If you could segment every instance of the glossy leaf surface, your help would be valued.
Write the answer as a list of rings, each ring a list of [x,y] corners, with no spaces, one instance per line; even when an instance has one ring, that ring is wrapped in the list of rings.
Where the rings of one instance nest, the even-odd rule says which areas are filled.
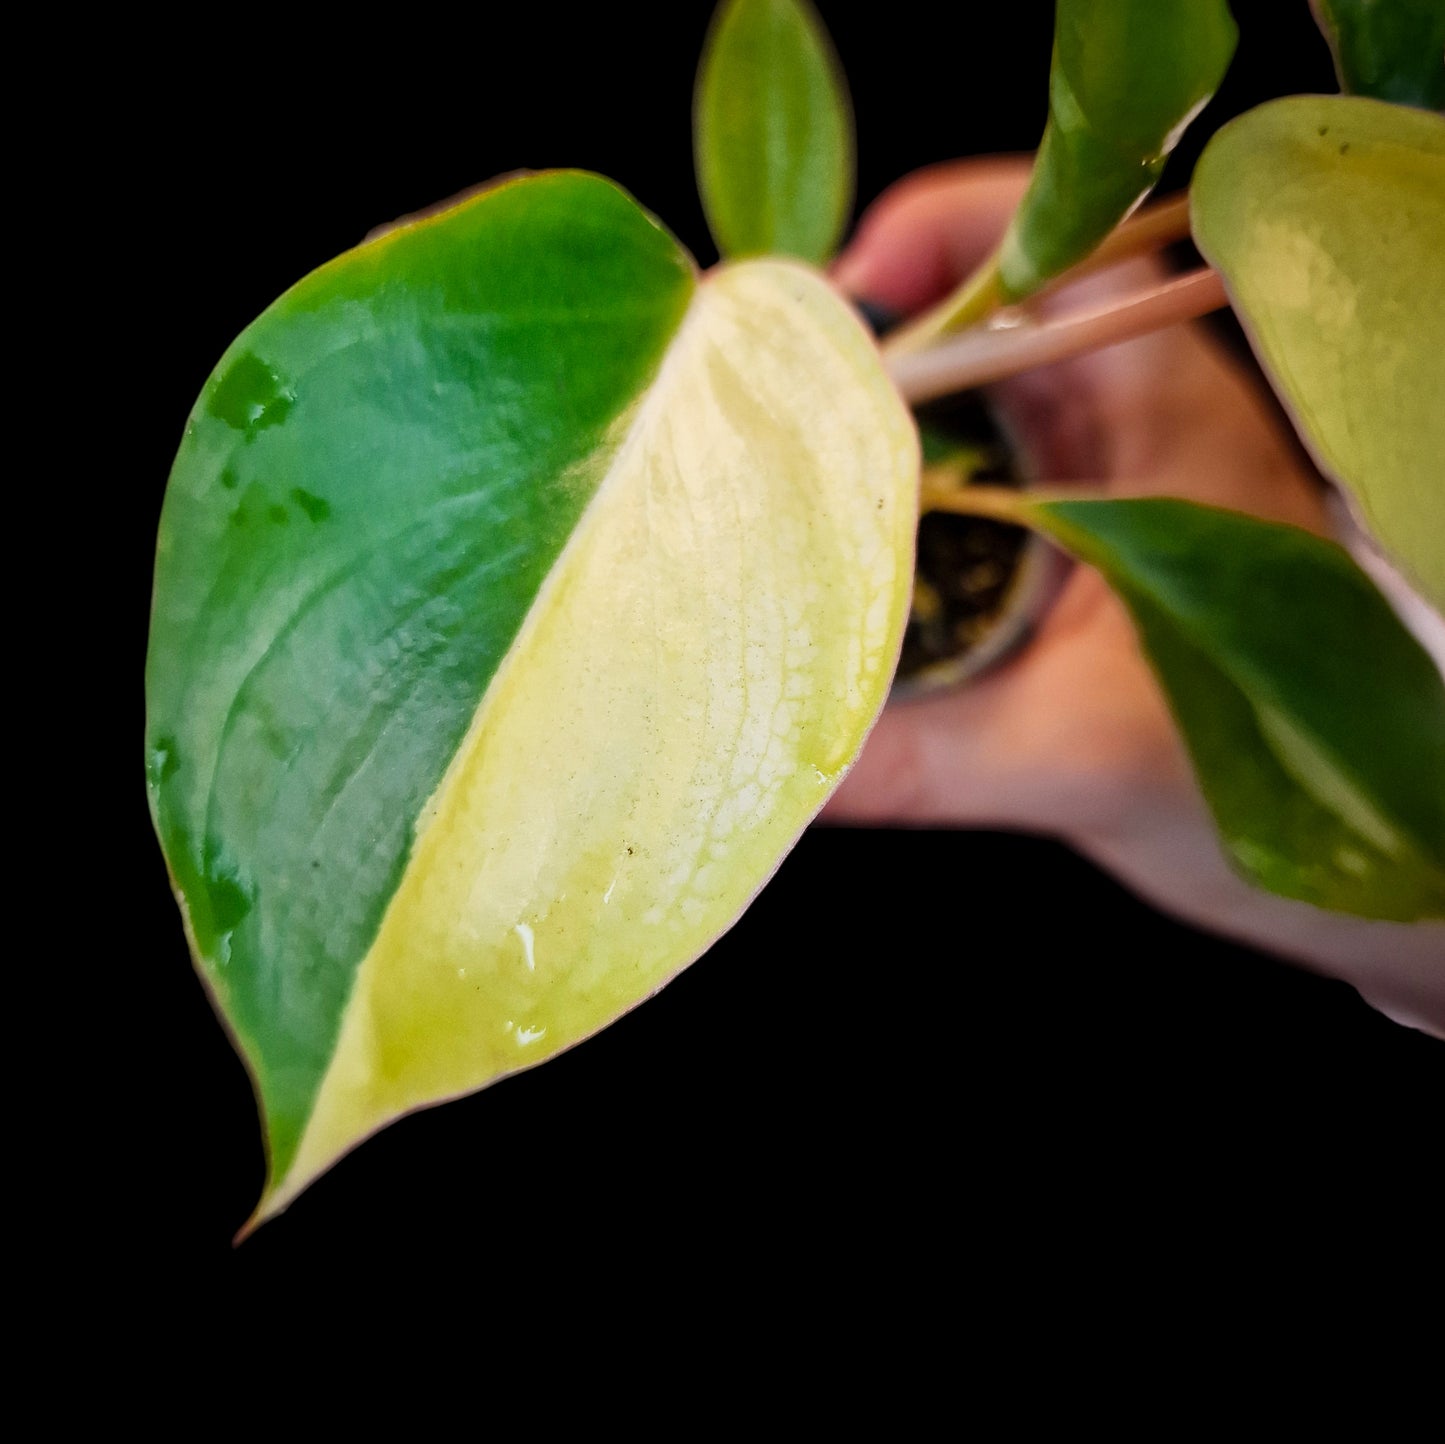
[[[908,602],[917,469],[917,437],[862,328],[821,278],[789,262],[749,262],[699,279],[673,240],[608,181],[566,172],[510,184],[343,256],[293,288],[240,337],[204,389],[174,467],[162,521],[149,661],[147,760],[153,810],[200,968],[246,1057],[265,1113],[271,1173],[261,1215],[273,1212],[360,1138],[400,1114],[538,1062],[593,1032],[661,986],[735,919],[846,769],[887,692]]]
[[[1265,104],[1221,129],[1201,157],[1193,189],[1193,227],[1200,249],[1220,271],[1258,355],[1317,462],[1352,494],[1369,529],[1438,608],[1445,607],[1445,399],[1441,381],[1445,326],[1445,117],[1361,98],[1299,96]]]
[[[1298,529],[1182,501],[1155,499],[1021,504],[1025,517],[1101,572],[1127,606],[1182,732],[1229,858],[1244,875],[1269,890],[1327,908],[1396,921],[1445,916],[1445,687],[1428,657],[1344,550]]]
[[[1238,33],[1224,0],[1058,0],[1049,88],[1049,117],[1026,193],[1006,234],[998,257],[1001,286],[1009,300],[1027,295],[1089,253],[1153,187],[1184,127],[1216,90],[1232,56]]]
[[[1314,11],[1330,45],[1342,89],[1348,93],[1433,109],[1445,108],[1445,6],[1438,0],[1312,0]]]
[[[854,183],[854,151],[851,110],[842,73],[824,29],[807,0],[724,0],[715,16],[700,67],[695,94],[694,139],[698,183],[709,226],[722,255],[737,257],[784,253],[822,265],[836,249],[850,212]]]

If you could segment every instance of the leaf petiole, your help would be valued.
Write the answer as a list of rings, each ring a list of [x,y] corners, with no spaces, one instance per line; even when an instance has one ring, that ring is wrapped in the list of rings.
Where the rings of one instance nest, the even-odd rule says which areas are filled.
[[[1035,367],[1059,362],[1206,314],[1228,304],[1223,282],[1213,269],[1205,267],[1156,286],[1147,287],[1090,310],[1053,320],[1037,321],[1025,311],[1015,312],[1012,324],[975,329],[923,351],[885,356],[887,369],[905,399],[915,404],[963,390],[997,382]]]
[[[998,267],[998,253],[994,252],[947,298],[894,332],[883,345],[884,356],[891,359],[924,350],[940,338],[984,323],[1004,302]],[[1189,202],[1187,192],[1141,210],[1114,230],[1092,253],[1044,287],[1037,295],[1051,294],[1078,279],[1128,259],[1148,253],[1186,238],[1189,234]]]
[[[920,492],[920,511],[978,516],[1019,526],[1034,526],[1033,510],[1037,505],[1055,501],[1104,500],[1102,483],[1079,483],[1044,488],[1030,487],[1026,493],[1007,487],[984,485],[970,485],[962,487],[933,487],[925,483]]]

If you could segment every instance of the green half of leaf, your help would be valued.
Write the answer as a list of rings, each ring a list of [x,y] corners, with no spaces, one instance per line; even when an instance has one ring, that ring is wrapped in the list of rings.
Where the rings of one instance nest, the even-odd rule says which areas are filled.
[[[753,261],[697,278],[687,256],[630,198],[600,178],[562,172],[512,183],[345,255],[297,285],[241,335],[204,389],[174,467],[161,525],[148,671],[148,774],[153,810],[200,968],[250,1065],[265,1116],[271,1172],[261,1214],[273,1213],[355,1142],[401,1113],[481,1086],[578,1042],[656,990],[733,922],[846,769],[887,692],[906,614],[916,513],[917,436],[863,329],[820,277],[790,262]]]
[[[1313,9],[1332,50],[1341,88],[1348,93],[1432,109],[1445,108],[1445,5],[1439,0],[1312,0]]]
[[[1445,688],[1431,661],[1344,550],[1301,530],[1183,501],[1139,500],[1019,503],[1019,514],[1101,572],[1133,615],[1143,647],[1175,714],[1228,855],[1245,877],[1274,892],[1333,910],[1398,921],[1445,915]]]
[[[1215,91],[1232,57],[1238,32],[1223,0],[1058,0],[1049,90],[1049,117],[1028,188],[1002,243],[998,259],[1000,285],[1006,300],[1026,296],[1088,254],[1153,187],[1184,128]]]
[[[724,256],[783,254],[822,264],[834,253],[847,221],[854,189],[854,148],[851,111],[842,72],[820,20],[806,0],[723,0],[714,18],[697,79],[694,113],[695,160],[702,203],[715,241]]]
[[[1438,607],[1445,606],[1445,393],[1440,382],[1445,355],[1445,117],[1362,98],[1299,96],[1271,102],[1228,124],[1210,141],[1196,170],[1191,219],[1200,250],[1220,271],[1257,353],[1317,462],[1353,495],[1370,530]]]

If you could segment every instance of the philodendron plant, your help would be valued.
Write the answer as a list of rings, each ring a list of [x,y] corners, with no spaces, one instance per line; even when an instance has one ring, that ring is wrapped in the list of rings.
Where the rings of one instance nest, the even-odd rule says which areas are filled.
[[[152,809],[197,965],[249,1066],[264,1118],[270,1173],[256,1221],[275,1213],[357,1141],[401,1115],[532,1066],[605,1026],[694,960],[739,916],[848,769],[887,696],[908,614],[921,490],[916,403],[1232,303],[1305,444],[1418,597],[1445,607],[1445,118],[1445,13],[1434,0],[1322,0],[1316,7],[1347,95],[1282,97],[1233,120],[1207,145],[1185,201],[1136,210],[1232,58],[1236,31],[1224,0],[1058,0],[1047,126],[1027,191],[997,251],[955,295],[881,344],[824,275],[852,208],[852,117],[832,48],[805,0],[726,0],[715,18],[696,86],[695,142],[703,204],[725,262],[702,275],[664,227],[607,179],[565,170],[508,180],[373,239],[303,279],[242,332],[205,385],[180,444],[161,521],[147,678],[146,768]],[[972,488],[924,499],[1041,531],[1104,575],[1127,606],[1174,713],[1229,859],[1256,886],[1327,909],[1403,922],[1445,916],[1445,688],[1430,659],[1345,551],[1303,531],[1179,500]],[[1036,315],[1028,298],[1089,268],[1187,235],[1209,265],[1085,319]]]

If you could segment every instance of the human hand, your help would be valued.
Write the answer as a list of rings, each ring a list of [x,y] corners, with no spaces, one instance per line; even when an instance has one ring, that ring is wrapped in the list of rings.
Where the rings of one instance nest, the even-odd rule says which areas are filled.
[[[1226,862],[1164,698],[1139,649],[1129,617],[1095,571],[1079,566],[1024,652],[964,688],[889,707],[823,817],[831,822],[1014,828],[1056,836],[1109,870],[1151,903],[1187,921],[1346,978],[1383,1012],[1445,1036],[1445,926],[1381,924],[1326,912],[1259,891],[1239,878]],[[1326,514],[1318,479],[1251,379],[1196,325],[1180,325],[999,384],[990,395],[1009,428],[1022,438],[1040,478],[1051,485],[1080,480],[1109,495],[1171,494],[1325,532]],[[908,315],[940,298],[988,254],[1006,224],[1029,173],[1023,161],[1003,159],[945,164],[902,181],[871,209],[833,275],[842,289],[875,305]],[[1080,281],[1046,303],[1063,310],[1095,302],[1153,279],[1159,263],[1137,260]]]

